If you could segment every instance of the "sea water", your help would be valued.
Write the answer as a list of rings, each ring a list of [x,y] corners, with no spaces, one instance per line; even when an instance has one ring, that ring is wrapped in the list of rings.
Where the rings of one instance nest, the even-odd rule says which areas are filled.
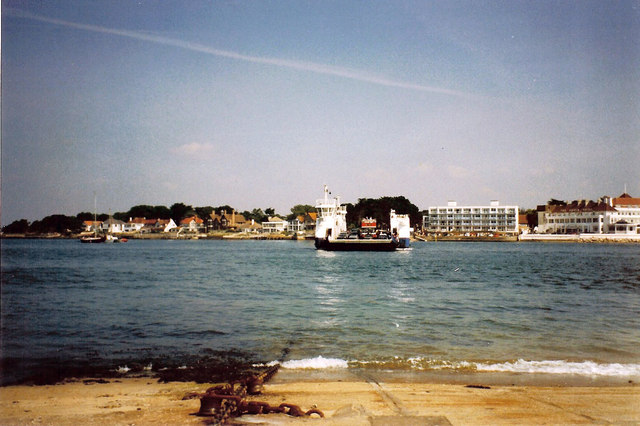
[[[455,243],[414,242],[410,251],[385,252],[318,252],[309,241],[131,240],[127,243],[86,245],[74,240],[2,240],[2,343],[3,379],[18,380],[53,360],[60,366],[86,362],[121,368],[127,363],[187,360],[218,351],[239,351],[257,362],[281,362],[284,368],[365,369],[407,372],[441,371],[466,373],[499,372],[566,374],[640,380],[640,245],[631,244]]]

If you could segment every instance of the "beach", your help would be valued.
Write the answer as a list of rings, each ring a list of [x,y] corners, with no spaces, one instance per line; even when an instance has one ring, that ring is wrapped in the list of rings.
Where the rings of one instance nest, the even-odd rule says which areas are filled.
[[[453,383],[434,383],[407,380],[383,382],[360,377],[309,377],[303,372],[277,373],[260,394],[246,399],[266,402],[273,406],[285,403],[295,404],[305,411],[316,407],[326,416],[293,417],[283,414],[245,415],[232,420],[238,424],[407,425],[542,424],[640,424],[640,387],[633,383],[623,386],[588,386],[486,385]],[[213,384],[186,382],[161,383],[153,378],[124,378],[107,380],[77,379],[56,385],[40,386],[8,386],[0,388],[0,425],[46,424],[51,425],[174,425],[206,425],[214,421],[209,417],[195,416],[200,407],[200,398],[183,399],[195,393],[202,393]]]

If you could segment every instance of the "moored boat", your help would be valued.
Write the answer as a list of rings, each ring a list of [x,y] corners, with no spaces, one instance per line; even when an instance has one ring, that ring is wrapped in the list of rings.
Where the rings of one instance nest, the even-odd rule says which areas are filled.
[[[318,216],[316,222],[315,245],[316,249],[331,251],[393,251],[400,249],[409,248],[409,242],[411,230],[409,216],[396,214],[394,210],[390,210],[390,230],[377,229],[375,219],[367,218],[363,219],[361,228],[348,231],[346,217],[347,212],[346,207],[340,204],[339,197],[329,198],[328,186],[324,185],[324,198],[316,201],[316,208]]]
[[[106,237],[106,242],[108,242],[117,243],[121,241],[115,236],[111,234],[107,234]]]
[[[84,236],[80,238],[80,243],[104,243],[107,239],[106,234],[98,235],[98,228],[96,224],[97,222],[97,199],[94,193],[94,220],[92,224],[93,231],[93,235]]]
[[[83,243],[104,243],[106,240],[106,236],[102,235],[103,236],[94,235],[92,236],[85,236],[80,238],[80,242]]]

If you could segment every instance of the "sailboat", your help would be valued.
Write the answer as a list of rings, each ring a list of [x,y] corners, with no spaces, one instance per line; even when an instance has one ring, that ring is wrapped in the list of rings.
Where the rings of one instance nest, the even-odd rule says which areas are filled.
[[[96,214],[97,206],[97,199],[94,193],[94,223],[93,221],[94,235],[92,236],[85,236],[80,238],[80,243],[104,243],[106,240],[106,235],[102,235],[98,236],[96,224],[97,220],[97,212]]]

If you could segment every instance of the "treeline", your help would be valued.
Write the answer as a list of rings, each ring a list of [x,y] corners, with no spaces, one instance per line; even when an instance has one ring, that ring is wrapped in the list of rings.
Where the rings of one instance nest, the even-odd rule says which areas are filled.
[[[422,221],[422,214],[417,206],[411,203],[408,199],[403,196],[390,197],[386,196],[378,199],[364,198],[359,199],[355,205],[347,204],[347,222],[350,227],[359,227],[363,218],[372,218],[376,219],[378,226],[389,228],[389,215],[391,209],[395,210],[397,214],[409,214],[412,226],[419,225]]]
[[[55,214],[30,223],[25,219],[17,220],[2,228],[3,233],[8,234],[41,234],[56,233],[66,235],[77,233],[81,231],[83,226],[83,221],[77,217]]]
[[[421,215],[418,208],[403,196],[397,197],[383,197],[379,199],[361,198],[355,205],[347,203],[347,223],[353,227],[358,227],[363,217],[372,217],[376,219],[379,225],[389,225],[389,211],[393,209],[400,214],[410,214],[412,224],[417,224],[421,222]],[[113,218],[126,222],[131,218],[143,217],[149,219],[173,219],[177,225],[184,218],[196,215],[202,219],[209,218],[212,213],[221,214],[225,212],[230,215],[234,208],[228,205],[196,207],[182,203],[176,203],[168,207],[164,206],[140,205],[133,206],[127,212],[117,212],[113,214]],[[67,216],[59,214],[52,215],[30,223],[25,219],[17,220],[1,229],[4,234],[40,234],[57,233],[65,235],[80,233],[83,229],[83,221],[94,221],[94,214],[89,212],[82,212],[74,216]],[[257,224],[267,220],[269,216],[278,216],[273,208],[256,208],[250,211],[235,212],[241,214],[247,220],[254,220]],[[317,211],[313,206],[300,204],[290,208],[290,214],[281,217],[289,220]],[[104,221],[108,219],[109,215],[102,213],[95,216],[98,221]]]
[[[138,205],[131,207],[127,212],[116,212],[111,216],[115,219],[127,222],[132,218],[163,219],[172,219],[178,225],[182,219],[196,215],[202,219],[209,218],[212,213],[220,214],[224,212],[231,214],[233,207],[226,205],[215,207],[211,206],[195,207],[181,203],[176,203],[168,207],[164,206]],[[56,233],[67,235],[81,232],[84,228],[83,221],[94,221],[94,214],[89,212],[82,212],[73,217],[59,214],[52,215],[30,223],[25,219],[17,220],[2,228],[3,233],[10,234],[41,234]],[[257,223],[267,220],[269,216],[276,216],[274,208],[267,208],[263,211],[260,207],[250,211],[239,212],[248,220],[254,219]],[[95,216],[97,221],[104,221],[110,218],[108,214],[102,213]],[[302,206],[295,206],[290,216],[294,215],[294,209],[298,209]]]

